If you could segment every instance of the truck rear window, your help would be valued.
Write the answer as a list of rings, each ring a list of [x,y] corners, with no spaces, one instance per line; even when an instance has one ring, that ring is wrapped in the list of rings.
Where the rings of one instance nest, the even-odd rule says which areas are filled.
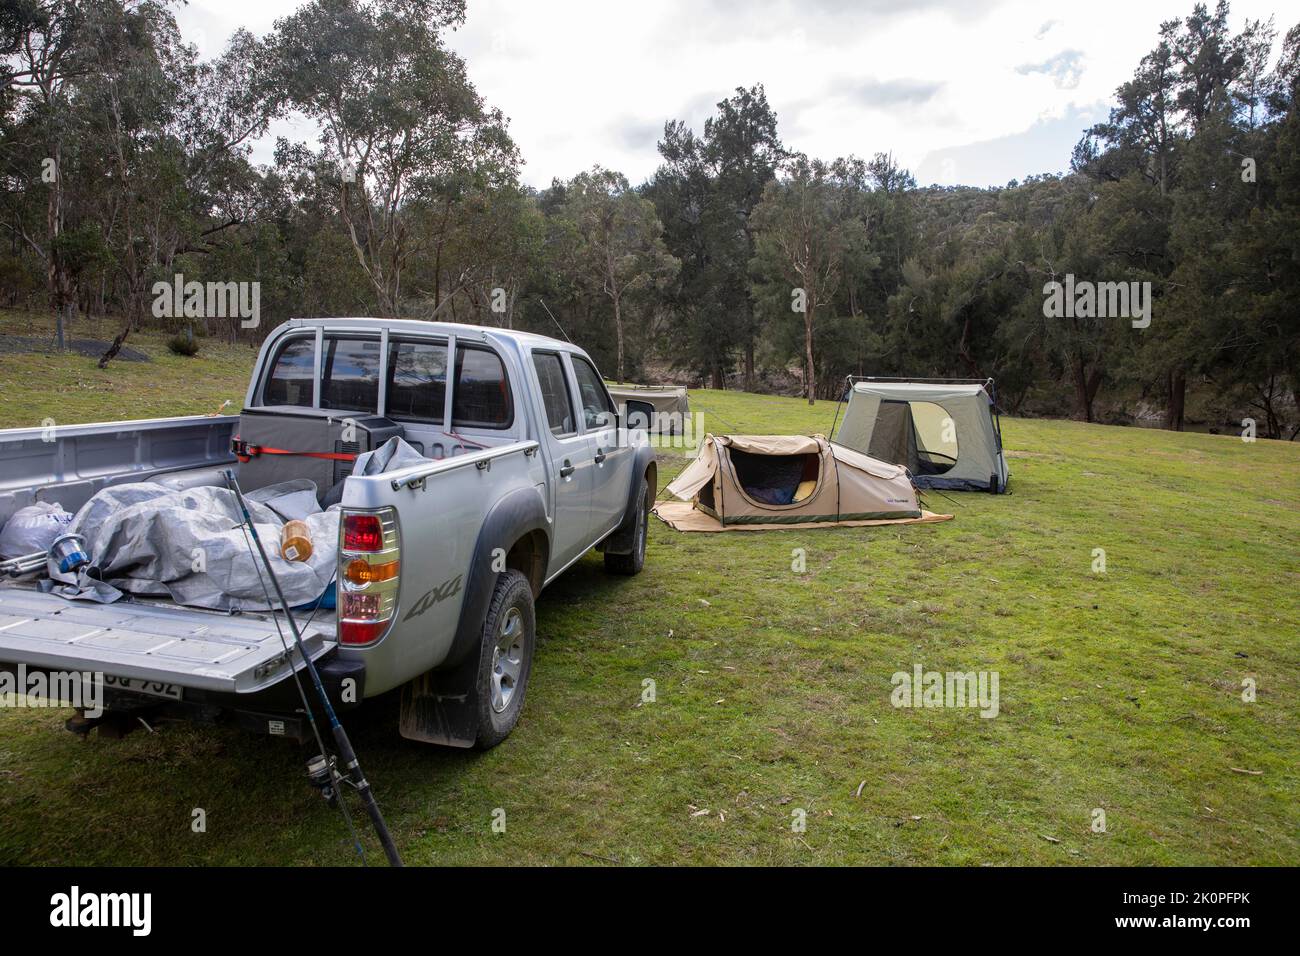
[[[456,350],[453,401],[453,427],[507,428],[513,423],[513,407],[506,374],[500,359],[494,352],[484,348],[458,345]]]
[[[379,369],[380,365],[380,342],[375,339],[327,337],[323,345],[324,351],[322,358],[321,408],[362,411],[374,411],[378,404]]]
[[[390,343],[386,413],[398,419],[442,424],[447,385],[447,344],[398,340]],[[503,429],[513,424],[513,403],[506,373],[499,355],[483,346],[461,345],[456,349],[452,426]],[[378,407],[381,345],[377,338],[327,334],[322,342],[320,408],[372,412]],[[314,338],[303,336],[288,340],[276,355],[263,392],[263,405],[313,405]]]
[[[446,392],[447,345],[443,343],[398,341],[390,343],[389,368],[390,379],[387,391],[387,415],[395,419],[438,424],[443,422]]]
[[[311,406],[313,401],[315,336],[300,336],[287,341],[280,349],[263,393],[263,403],[267,405],[278,405]]]

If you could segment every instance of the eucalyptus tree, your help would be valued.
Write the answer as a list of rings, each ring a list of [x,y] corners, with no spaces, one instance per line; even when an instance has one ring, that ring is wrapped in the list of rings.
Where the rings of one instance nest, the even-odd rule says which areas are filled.
[[[73,267],[61,248],[69,199],[65,166],[72,123],[72,85],[91,70],[86,32],[87,10],[98,6],[69,0],[33,0],[27,3],[6,4],[0,25],[4,32],[0,57],[6,81],[4,147],[1,156],[6,184],[4,206],[6,223],[43,264],[50,304],[62,328],[64,310],[74,303]],[[41,216],[34,214],[34,205],[43,207]]]
[[[501,112],[487,108],[467,77],[464,61],[445,46],[439,31],[464,23],[465,0],[311,0],[292,15],[277,21],[269,42],[275,78],[284,105],[319,123],[319,163],[341,223],[383,316],[397,316],[403,299],[403,278],[413,258],[427,253],[438,233],[411,227],[418,209],[426,226],[436,222],[439,200],[464,188],[467,175],[490,187],[514,181],[519,159]]]
[[[748,264],[756,252],[756,239],[752,219],[754,210],[762,200],[766,185],[774,179],[778,166],[788,155],[778,136],[776,115],[768,103],[762,83],[748,89],[739,86],[732,96],[717,103],[717,114],[705,120],[702,139],[703,157],[712,174],[713,237],[716,245],[713,257],[721,272],[719,287],[722,308],[736,317],[742,353],[745,389],[754,388],[754,354],[758,328],[748,275]]]
[[[816,362],[814,348],[814,331],[818,309],[830,309],[846,271],[865,261],[866,233],[862,220],[846,212],[842,201],[843,187],[835,182],[836,170],[819,160],[810,160],[800,154],[789,164],[786,176],[768,184],[752,219],[757,234],[755,255],[750,267],[760,294],[778,302],[783,301],[803,318],[805,387],[808,404],[814,404],[816,396]]]
[[[662,228],[653,204],[636,193],[622,174],[597,167],[574,177],[567,185],[562,215],[569,224],[576,242],[573,249],[573,262],[578,275],[590,289],[607,297],[612,308],[616,340],[616,377],[622,381],[626,371],[625,303],[629,296],[642,290],[662,288],[675,276],[681,263],[669,253],[662,240]]]
[[[667,121],[658,149],[664,161],[646,187],[645,193],[652,201],[662,224],[665,246],[681,262],[676,279],[665,292],[665,302],[671,314],[672,333],[666,344],[666,357],[678,365],[695,370],[708,378],[713,388],[724,389],[727,375],[733,366],[736,351],[745,334],[737,311],[728,307],[728,283],[719,255],[719,246],[733,241],[735,234],[720,221],[715,172],[705,159],[705,145],[683,121]]]

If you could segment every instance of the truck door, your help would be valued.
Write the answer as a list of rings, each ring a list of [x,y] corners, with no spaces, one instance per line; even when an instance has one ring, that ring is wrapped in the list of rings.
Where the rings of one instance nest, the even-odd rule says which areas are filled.
[[[563,567],[587,550],[591,543],[590,520],[593,471],[593,454],[588,438],[581,429],[567,373],[559,352],[533,350],[532,359],[547,420],[545,433],[540,438],[547,446],[548,480],[552,521],[552,550],[548,570],[548,575]]]
[[[618,423],[614,405],[595,367],[582,356],[570,354],[583,412],[585,430],[592,446],[593,470],[591,537],[594,541],[613,529],[620,523],[628,501],[630,474],[634,458],[633,449],[619,442]]]

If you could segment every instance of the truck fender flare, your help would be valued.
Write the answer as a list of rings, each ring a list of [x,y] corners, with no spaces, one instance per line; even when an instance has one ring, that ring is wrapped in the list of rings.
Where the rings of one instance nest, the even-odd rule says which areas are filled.
[[[543,577],[549,556],[550,532],[543,496],[535,486],[510,491],[494,504],[483,521],[466,577],[465,594],[462,604],[456,633],[447,656],[438,669],[453,667],[478,648],[483,624],[500,572],[494,569],[494,550],[499,549],[508,553],[512,546],[527,534],[540,531],[547,551],[541,557],[541,572]]]
[[[482,629],[500,572],[493,569],[493,551],[499,547],[507,551],[524,536],[539,532],[543,551],[539,575],[544,576],[549,554],[550,538],[542,494],[533,486],[509,492],[493,505],[480,528],[467,578],[456,634],[448,655],[440,665],[402,686],[399,731],[406,739],[467,749],[475,745],[478,729],[477,683]]]
[[[619,525],[605,540],[601,545],[600,550],[606,553],[621,554],[630,554],[635,544],[636,498],[640,485],[640,478],[649,472],[652,480],[657,480],[657,467],[654,449],[647,444],[636,448],[631,480],[629,486],[623,518]],[[658,490],[652,486],[650,490],[652,495]]]

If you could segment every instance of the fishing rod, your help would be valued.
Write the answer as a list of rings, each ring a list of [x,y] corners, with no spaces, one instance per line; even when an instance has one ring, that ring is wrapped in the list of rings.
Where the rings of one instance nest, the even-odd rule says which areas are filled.
[[[307,652],[290,607],[257,531],[240,488],[232,470],[228,469],[224,472],[227,483],[233,492],[263,565],[272,584],[286,618],[296,646],[312,681],[331,729],[341,763],[349,781],[360,796],[390,865],[400,867],[403,863],[386,825],[372,790],[362,771],[357,757],[346,732],[339,720],[313,661]]]
[[[341,778],[325,744],[314,713],[303,686],[299,671],[295,669],[291,674],[318,749],[317,756],[308,761],[308,778],[311,785],[320,790],[328,805],[339,808],[362,865],[367,863],[365,849],[358,837],[345,801],[341,797]],[[268,608],[275,608],[264,577],[254,555],[254,567]],[[277,615],[273,612],[271,616],[287,660],[291,660],[291,654]],[[254,550],[246,527],[241,523],[240,527],[246,546],[252,555]],[[317,601],[303,629],[308,629],[323,599]]]

